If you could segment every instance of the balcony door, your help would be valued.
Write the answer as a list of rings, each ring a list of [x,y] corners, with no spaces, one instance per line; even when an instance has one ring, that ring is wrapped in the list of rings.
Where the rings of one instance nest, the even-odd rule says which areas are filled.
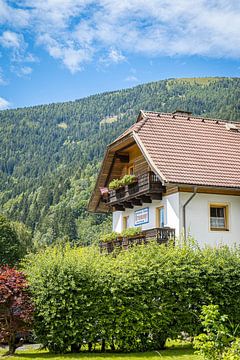
[[[156,227],[159,228],[163,228],[164,226],[164,206],[162,206],[157,208],[156,209]]]

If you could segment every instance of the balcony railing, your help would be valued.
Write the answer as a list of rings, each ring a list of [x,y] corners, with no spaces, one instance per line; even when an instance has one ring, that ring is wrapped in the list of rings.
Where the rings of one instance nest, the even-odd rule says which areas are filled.
[[[141,234],[129,237],[119,237],[112,241],[106,242],[100,242],[100,252],[104,254],[108,254],[112,253],[116,249],[121,249],[126,250],[130,247],[134,245],[138,245],[147,244],[152,240],[156,240],[158,244],[168,244],[171,239],[174,243],[175,237],[175,229],[170,228],[166,227],[164,228],[155,228],[142,231]]]
[[[162,199],[162,194],[165,189],[158,177],[152,172],[148,172],[138,176],[136,182],[133,183],[120,188],[116,190],[110,190],[109,195],[106,202],[111,206],[119,205],[123,207],[132,207],[135,205],[140,205],[144,202],[150,202],[154,199]]]

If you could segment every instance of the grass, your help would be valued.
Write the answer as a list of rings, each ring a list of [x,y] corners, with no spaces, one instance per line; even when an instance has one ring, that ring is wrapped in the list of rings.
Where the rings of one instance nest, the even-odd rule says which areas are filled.
[[[179,344],[169,347],[165,350],[161,351],[156,351],[141,353],[102,353],[90,353],[82,352],[78,354],[67,354],[59,355],[53,354],[43,350],[35,350],[31,349],[25,350],[18,350],[14,357],[11,357],[11,359],[20,360],[29,360],[33,359],[38,360],[57,360],[70,359],[83,359],[99,360],[103,359],[110,360],[125,360],[129,359],[134,360],[157,360],[161,359],[168,360],[202,360],[202,356],[195,355],[193,349],[188,345]],[[0,355],[4,353],[4,351],[0,349]]]

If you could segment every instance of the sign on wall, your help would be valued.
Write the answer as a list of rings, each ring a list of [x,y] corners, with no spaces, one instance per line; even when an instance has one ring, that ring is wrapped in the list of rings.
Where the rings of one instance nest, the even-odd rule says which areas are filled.
[[[134,225],[136,226],[145,224],[149,222],[149,207],[141,209],[140,210],[136,210],[134,213]]]

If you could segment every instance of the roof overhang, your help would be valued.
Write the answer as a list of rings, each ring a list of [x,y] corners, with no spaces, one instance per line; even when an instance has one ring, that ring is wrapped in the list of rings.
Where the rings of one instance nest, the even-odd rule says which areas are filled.
[[[105,187],[108,183],[112,168],[114,164],[114,161],[116,157],[116,153],[125,149],[136,143],[131,132],[129,134],[122,138],[108,145],[97,179],[96,184],[88,204],[88,211],[93,212],[104,213],[109,212],[109,208],[105,203],[101,201],[100,187]]]

